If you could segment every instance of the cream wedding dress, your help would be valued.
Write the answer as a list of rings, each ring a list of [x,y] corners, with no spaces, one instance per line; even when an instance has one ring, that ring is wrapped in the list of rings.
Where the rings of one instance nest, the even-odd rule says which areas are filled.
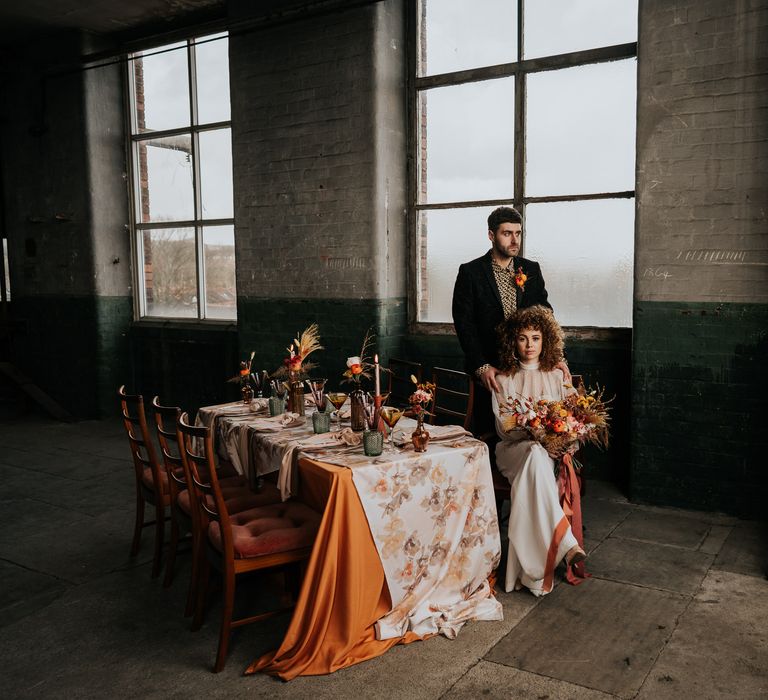
[[[535,595],[544,595],[552,590],[554,568],[571,548],[578,544],[559,502],[558,488],[554,474],[554,461],[541,445],[529,439],[527,433],[521,429],[505,432],[498,403],[511,403],[515,398],[557,400],[574,391],[563,386],[563,375],[560,370],[540,371],[538,363],[523,363],[514,376],[496,375],[501,392],[493,395],[493,408],[496,419],[496,430],[501,439],[496,448],[497,469],[508,479],[511,485],[508,537],[509,541],[505,583],[505,590],[510,592],[518,581]]]

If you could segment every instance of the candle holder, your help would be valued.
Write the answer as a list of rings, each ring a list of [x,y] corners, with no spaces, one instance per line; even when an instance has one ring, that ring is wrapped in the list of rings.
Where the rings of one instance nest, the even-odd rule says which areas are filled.
[[[315,434],[320,434],[330,432],[330,426],[331,414],[323,411],[316,411],[312,416],[313,429]]]
[[[365,455],[373,457],[381,455],[383,450],[384,439],[382,433],[377,430],[365,430],[363,433],[363,447]]]

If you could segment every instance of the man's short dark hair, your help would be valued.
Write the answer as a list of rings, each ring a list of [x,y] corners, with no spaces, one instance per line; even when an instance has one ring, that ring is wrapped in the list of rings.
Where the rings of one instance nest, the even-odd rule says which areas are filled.
[[[488,218],[488,229],[495,233],[501,224],[505,223],[522,224],[522,216],[514,207],[500,207],[491,212]]]

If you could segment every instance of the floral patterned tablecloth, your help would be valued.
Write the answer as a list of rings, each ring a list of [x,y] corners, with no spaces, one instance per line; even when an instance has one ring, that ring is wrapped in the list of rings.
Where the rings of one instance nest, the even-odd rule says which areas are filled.
[[[434,439],[425,453],[415,453],[409,445],[404,450],[389,450],[377,458],[364,457],[361,446],[333,448],[319,443],[323,438],[312,434],[311,423],[273,431],[260,408],[252,412],[235,409],[235,405],[204,407],[198,415],[198,422],[214,427],[217,440],[238,471],[253,477],[273,471],[293,469],[300,452],[318,461],[349,467],[383,567],[392,600],[392,610],[375,624],[378,639],[400,638],[409,630],[421,636],[440,633],[452,639],[469,619],[502,620],[502,609],[489,587],[488,578],[498,565],[501,547],[487,445],[464,434],[462,429],[429,427]],[[290,483],[290,473],[281,475],[281,484]],[[411,424],[405,419],[400,424],[407,430]]]

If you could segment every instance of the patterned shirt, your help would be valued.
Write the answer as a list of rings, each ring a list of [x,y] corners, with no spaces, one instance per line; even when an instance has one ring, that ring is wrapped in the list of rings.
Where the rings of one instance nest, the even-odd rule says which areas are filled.
[[[516,311],[517,305],[517,287],[514,278],[514,269],[513,260],[510,261],[507,267],[503,267],[497,263],[495,259],[491,257],[492,268],[501,299],[505,321]],[[492,366],[486,363],[475,370],[475,374],[479,378]]]
[[[517,306],[517,288],[514,278],[514,269],[513,260],[510,261],[507,267],[503,267],[497,263],[495,259],[491,258],[492,268],[501,299],[505,320],[509,318],[516,310]]]

